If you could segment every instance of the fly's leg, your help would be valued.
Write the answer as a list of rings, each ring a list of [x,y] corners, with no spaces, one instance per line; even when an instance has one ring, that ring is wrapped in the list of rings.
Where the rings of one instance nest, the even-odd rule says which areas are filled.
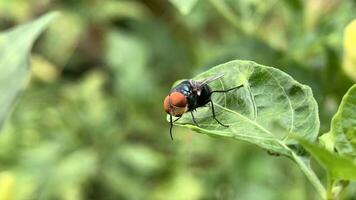
[[[192,118],[193,121],[195,125],[199,127],[198,123],[197,123],[192,111],[190,111]]]
[[[214,93],[226,93],[230,91],[238,89],[244,86],[242,85],[241,85],[225,90],[217,90],[210,92],[210,95]],[[225,127],[229,127],[229,126],[222,123],[217,119],[215,114],[214,105],[212,100],[210,100],[211,104],[212,111],[213,117],[219,124]]]
[[[238,89],[242,87],[243,87],[243,85],[239,85],[241,86],[237,86],[226,90],[217,90],[210,92],[210,94],[217,93],[225,93],[233,90]]]
[[[211,102],[211,105],[213,117],[219,124],[225,127],[229,127],[229,126],[222,123],[216,118],[214,107],[213,101],[209,101]]]
[[[171,114],[170,116],[170,135],[172,142],[173,140],[173,134],[172,133],[173,123],[177,121],[181,118],[181,116],[176,119],[173,121],[172,116]]]
[[[173,121],[173,123],[179,120],[182,116],[179,117]]]
[[[170,115],[170,135],[172,142],[174,140],[173,137],[172,132],[173,124],[172,119],[172,115]],[[178,119],[179,119],[179,118],[178,117]]]

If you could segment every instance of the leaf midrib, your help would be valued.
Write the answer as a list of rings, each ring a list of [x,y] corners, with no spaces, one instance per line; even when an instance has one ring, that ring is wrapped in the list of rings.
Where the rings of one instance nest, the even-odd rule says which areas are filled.
[[[241,118],[250,123],[254,125],[258,128],[270,135],[274,137],[273,138],[277,139],[272,133],[260,125],[256,122],[239,113],[235,111],[222,106],[216,103],[214,105],[218,106],[219,107],[224,110],[239,116]]]

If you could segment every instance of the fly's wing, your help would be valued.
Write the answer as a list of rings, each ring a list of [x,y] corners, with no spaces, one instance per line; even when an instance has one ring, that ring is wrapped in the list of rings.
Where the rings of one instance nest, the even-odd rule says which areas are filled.
[[[197,82],[199,85],[200,86],[206,85],[207,84],[222,77],[223,76],[225,75],[223,74],[219,74],[212,76],[202,80],[203,81],[197,81]]]

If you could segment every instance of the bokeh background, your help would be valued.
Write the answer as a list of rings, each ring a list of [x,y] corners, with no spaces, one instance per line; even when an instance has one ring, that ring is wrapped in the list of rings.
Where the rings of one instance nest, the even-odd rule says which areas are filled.
[[[276,67],[288,73],[300,82],[311,86],[319,105],[322,133],[329,131],[330,121],[343,95],[356,79],[350,70],[345,73],[344,48],[344,29],[356,16],[356,2],[352,0],[270,0],[266,1],[248,0],[209,0],[187,1],[143,0],[139,1],[117,0],[0,0],[0,31],[24,23],[49,11],[58,10],[61,14],[40,38],[33,49],[31,77],[26,89],[22,94],[1,132],[0,139],[0,200],[25,199],[61,199],[66,200],[95,199],[114,200],[119,199],[138,200],[145,199],[184,200],[217,199],[271,200],[280,199],[316,199],[320,198],[303,174],[292,161],[280,156],[272,156],[256,146],[227,139],[213,138],[176,127],[174,131],[175,140],[171,142],[168,133],[169,128],[162,105],[163,100],[175,80],[191,77],[217,64],[236,59],[252,60],[262,64]],[[356,199],[356,187],[353,182],[343,195],[343,199]],[[326,176],[317,164],[312,163],[321,178]]]

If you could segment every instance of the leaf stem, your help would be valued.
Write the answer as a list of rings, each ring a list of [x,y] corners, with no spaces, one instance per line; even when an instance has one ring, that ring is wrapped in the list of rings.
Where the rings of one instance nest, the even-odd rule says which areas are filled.
[[[301,157],[297,155],[286,145],[283,142],[279,141],[280,144],[290,152],[293,158],[302,171],[303,172],[314,187],[322,198],[323,199],[327,199],[326,191],[319,179],[311,168],[303,161]]]
[[[326,196],[327,200],[333,200],[334,198],[332,190],[333,189],[334,181],[335,181],[332,177],[330,172],[327,172],[327,179],[326,192]]]
[[[320,196],[324,199],[326,199],[326,191],[324,187],[317,176],[316,175],[313,170],[311,170],[301,158],[294,153],[293,152],[293,157],[296,162],[306,176],[318,192]]]

